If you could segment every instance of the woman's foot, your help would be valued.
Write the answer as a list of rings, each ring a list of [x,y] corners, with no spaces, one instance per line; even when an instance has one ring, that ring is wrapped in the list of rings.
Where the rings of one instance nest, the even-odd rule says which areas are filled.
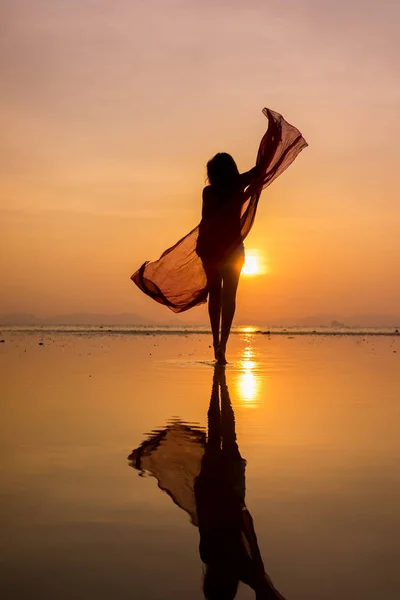
[[[227,363],[225,354],[226,350],[220,345],[219,344],[215,350],[215,357],[217,361],[218,364],[222,365],[226,365]]]

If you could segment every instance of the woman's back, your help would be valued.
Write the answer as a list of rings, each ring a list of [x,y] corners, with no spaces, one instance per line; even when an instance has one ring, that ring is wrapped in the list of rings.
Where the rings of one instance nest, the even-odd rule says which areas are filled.
[[[243,201],[243,193],[246,186],[244,178],[241,174],[231,186],[219,187],[212,185],[207,186],[203,189],[202,218],[199,227],[199,234],[196,251],[203,260],[222,260],[236,249],[242,243],[240,218]]]

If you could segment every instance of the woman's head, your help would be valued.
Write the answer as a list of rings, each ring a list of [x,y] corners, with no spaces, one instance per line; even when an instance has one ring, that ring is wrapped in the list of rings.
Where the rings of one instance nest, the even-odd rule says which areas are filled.
[[[229,188],[233,187],[237,184],[239,177],[239,172],[236,164],[232,156],[226,153],[217,153],[207,164],[207,175],[210,185],[221,188]]]

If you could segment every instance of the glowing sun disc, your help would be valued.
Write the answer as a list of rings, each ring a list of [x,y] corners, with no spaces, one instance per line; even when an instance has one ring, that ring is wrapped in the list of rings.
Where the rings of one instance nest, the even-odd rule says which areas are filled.
[[[262,268],[260,259],[258,255],[254,252],[246,252],[245,257],[245,262],[241,272],[245,275],[257,275],[262,273]]]

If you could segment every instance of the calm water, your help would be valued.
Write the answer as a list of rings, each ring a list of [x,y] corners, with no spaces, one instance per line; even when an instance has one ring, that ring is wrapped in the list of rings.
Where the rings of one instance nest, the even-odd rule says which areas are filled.
[[[187,334],[125,335],[118,330],[78,335],[57,330],[23,332],[3,328],[0,361],[2,388],[1,451],[2,597],[12,600],[31,596],[42,599],[201,599],[205,568],[199,553],[199,531],[191,516],[193,482],[201,467],[214,372],[210,359],[209,338],[197,332]],[[288,599],[400,599],[400,547],[398,540],[400,513],[399,435],[400,339],[396,336],[338,336],[281,334],[275,337],[247,332],[232,337],[226,383],[235,420],[238,448],[247,464],[229,480],[245,495],[265,569],[278,590]],[[168,436],[146,458],[144,474],[128,456],[154,433]],[[240,584],[237,598],[253,598],[254,592]]]
[[[25,334],[37,334],[48,335],[55,334],[96,335],[165,335],[188,335],[203,334],[210,335],[210,327],[198,326],[138,325],[68,325],[0,325],[2,331],[5,335],[14,333]],[[268,328],[260,326],[237,326],[232,328],[232,334],[246,334],[250,333],[257,334],[280,335],[302,335],[345,336],[349,335],[360,336],[393,336],[400,335],[400,330],[396,327],[363,327],[338,325],[334,326],[302,327],[298,326],[286,327],[274,327]]]

